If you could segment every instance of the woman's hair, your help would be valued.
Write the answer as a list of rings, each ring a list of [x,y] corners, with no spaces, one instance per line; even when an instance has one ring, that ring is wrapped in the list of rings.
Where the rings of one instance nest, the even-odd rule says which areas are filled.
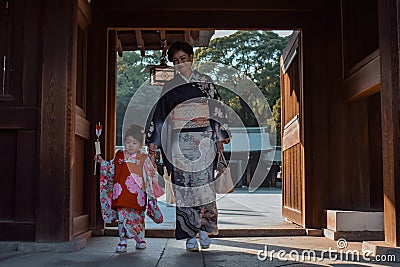
[[[141,126],[136,124],[132,124],[126,131],[124,137],[124,143],[128,136],[132,136],[133,138],[137,140],[143,144],[144,142],[144,130]]]
[[[167,55],[169,61],[172,62],[174,53],[178,51],[182,51],[188,54],[189,56],[193,54],[194,53],[193,48],[189,43],[182,41],[179,41],[172,43],[168,50]]]

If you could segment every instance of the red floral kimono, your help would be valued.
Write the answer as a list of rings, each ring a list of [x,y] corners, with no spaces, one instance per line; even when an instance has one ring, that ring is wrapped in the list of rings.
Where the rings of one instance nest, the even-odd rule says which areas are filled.
[[[158,207],[156,198],[162,195],[163,191],[157,181],[157,173],[147,155],[139,152],[132,155],[126,152],[121,151],[117,151],[114,159],[109,162],[103,160],[100,170],[100,200],[103,218],[106,223],[117,221],[118,223],[119,234],[121,239],[134,238],[137,242],[141,242],[144,238],[145,222],[145,212],[147,208],[147,215],[157,223],[161,223],[163,219],[160,209]]]

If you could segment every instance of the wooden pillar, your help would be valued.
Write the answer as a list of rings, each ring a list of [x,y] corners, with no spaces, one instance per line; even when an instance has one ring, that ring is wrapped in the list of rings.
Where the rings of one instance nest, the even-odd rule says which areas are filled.
[[[108,61],[107,68],[107,97],[106,101],[107,109],[106,107],[107,112],[105,137],[106,139],[106,153],[109,157],[113,157],[115,152],[116,134],[116,82],[117,76],[116,72],[117,62],[117,32],[114,30],[110,30],[108,33]]]
[[[324,29],[327,26],[323,24],[323,14],[317,13],[314,17],[315,20],[306,27],[303,28],[302,35],[303,50],[302,57],[303,61],[302,76],[303,95],[301,95],[301,113],[303,116],[301,119],[302,126],[301,137],[304,147],[304,182],[303,209],[304,213],[303,220],[303,227],[310,228],[320,228],[323,222],[323,210],[327,208],[329,199],[329,144],[328,139],[329,135],[328,126],[328,100],[329,88],[327,85],[327,61],[325,48],[326,44]]]
[[[94,25],[89,34],[88,73],[88,113],[89,119],[92,123],[90,131],[91,135],[89,150],[89,155],[94,156],[94,149],[93,145],[96,139],[94,132],[95,123],[100,122],[103,124],[103,133],[100,139],[103,159],[109,160],[113,158],[115,149],[116,113],[116,57],[117,53],[116,48],[116,30],[108,31],[105,26]],[[101,235],[104,224],[100,211],[99,192],[99,176],[93,174],[93,162],[87,165],[91,171],[89,175],[93,177],[90,181],[90,192],[92,192],[90,200],[90,211],[91,221],[90,225],[94,235]]]
[[[400,79],[399,58],[400,48],[399,29],[400,0],[378,0],[379,38],[379,42],[381,69],[381,107],[382,129],[383,174],[384,202],[384,220],[385,242],[393,246],[400,246],[400,123],[399,119],[400,109],[399,102],[400,104]]]
[[[106,160],[110,160],[114,156],[115,136],[115,118],[115,109],[115,105],[110,105],[109,103],[113,96],[115,102],[115,90],[110,92],[109,87],[112,83],[109,77],[111,73],[116,72],[115,65],[109,67],[109,56],[110,52],[109,45],[109,32],[105,26],[96,24],[89,30],[88,51],[88,90],[87,94],[88,100],[87,114],[91,123],[90,128],[90,140],[88,150],[91,152],[89,153],[93,158],[94,152],[94,143],[96,140],[96,135],[94,134],[95,124],[100,121],[103,125],[103,132],[100,138],[102,155]],[[85,174],[93,176],[90,180],[90,192],[92,192],[90,199],[90,226],[94,235],[102,235],[104,227],[104,222],[101,215],[99,193],[99,168],[97,168],[97,175],[93,175],[93,160],[88,165],[90,172]]]
[[[87,114],[91,123],[90,128],[90,136],[89,149],[91,155],[94,155],[94,143],[96,140],[95,129],[95,125],[98,121],[104,124],[105,118],[105,102],[106,82],[107,76],[106,72],[107,58],[107,28],[95,26],[89,30],[88,51],[88,87],[87,96],[88,100],[87,107]],[[90,191],[93,193],[90,199],[90,215],[91,221],[90,226],[96,236],[102,234],[95,231],[104,229],[104,222],[101,216],[100,210],[99,193],[99,181],[98,176],[93,175],[94,163],[92,160],[88,165],[92,179],[90,179]],[[103,134],[100,139],[102,152],[104,150],[104,144],[106,141]]]
[[[76,1],[66,0],[55,1],[43,0],[42,27],[43,44],[42,59],[42,81],[40,111],[39,173],[37,190],[36,215],[36,222],[35,241],[44,242],[62,242],[71,240],[72,236],[71,232],[70,193],[71,162],[74,131],[72,127],[73,107],[73,90],[75,81],[73,76],[74,34],[74,21],[77,8]]]

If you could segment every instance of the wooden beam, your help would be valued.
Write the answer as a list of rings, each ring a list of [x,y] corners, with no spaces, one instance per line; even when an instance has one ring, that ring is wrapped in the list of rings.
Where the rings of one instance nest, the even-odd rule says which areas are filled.
[[[161,40],[166,40],[166,32],[167,31],[163,30],[158,31],[160,32],[160,40],[163,41]]]
[[[180,0],[169,2],[159,0],[151,1],[142,1],[138,2],[133,5],[131,0],[116,0],[112,1],[102,0],[97,0],[93,2],[93,6],[98,9],[109,9],[124,10],[128,11],[136,9],[137,10],[150,12],[157,10],[163,10],[164,13],[169,11],[178,10],[186,12],[196,10],[206,11],[207,12],[216,10],[221,11],[233,11],[242,10],[246,12],[259,10],[266,11],[276,10],[299,11],[321,10],[326,8],[326,4],[325,1],[312,0],[306,1],[291,0],[269,1],[247,0],[246,2],[240,1],[226,1],[204,0],[200,2],[188,2],[184,0]]]
[[[230,12],[218,11],[198,11],[194,12],[173,11],[169,12],[167,18],[164,11],[153,11],[149,13],[143,12],[136,10],[120,12],[116,10],[96,9],[96,17],[102,18],[97,22],[100,26],[104,26],[110,29],[132,28],[133,24],[136,28],[145,29],[157,29],[161,28],[176,29],[187,28],[188,24],[194,29],[225,29],[223,28],[235,29],[258,30],[258,29],[269,30],[275,30],[279,29],[283,30],[300,29],[306,26],[310,26],[316,14],[312,12],[264,11],[258,10],[245,12],[244,10],[239,10]],[[201,17],[217,18],[219,19],[201,20],[197,19]],[[238,17],[242,18],[239,23]],[[185,16],[185,20],[180,19]]]
[[[295,31],[292,36],[288,41],[288,43],[285,48],[282,52],[282,56],[281,66],[284,74],[286,73],[294,59],[298,53],[297,50],[299,46],[298,41],[299,43],[299,37],[298,37],[300,33],[299,31]]]
[[[0,117],[0,129],[37,129],[38,125],[37,115],[38,109],[35,107],[11,107],[7,108],[0,108],[0,114],[7,114]]]
[[[173,42],[177,41],[181,41],[185,39],[185,30],[188,29],[168,30],[163,29],[157,30],[151,30],[135,29],[141,31],[141,36],[146,50],[159,50],[166,47]],[[141,50],[138,47],[138,43],[135,38],[131,36],[135,34],[135,30],[131,30],[129,31],[118,31],[118,37],[121,41],[122,46],[124,50]],[[202,35],[198,39],[197,41],[193,39],[194,34],[200,31],[190,29],[190,35],[191,36],[187,35],[187,40],[191,38],[196,42],[192,43],[197,46],[207,46],[213,31],[207,30],[201,30]]]
[[[127,32],[136,30],[151,31],[159,31],[163,30],[167,32],[174,31],[182,31],[186,29],[188,27],[177,27],[179,28],[173,27],[167,27],[169,28],[161,27],[149,27],[141,28],[129,26],[130,27],[126,27],[120,28],[110,27],[110,29],[118,31],[119,35],[122,32]],[[201,28],[189,28],[192,30],[210,30],[209,27],[207,29]],[[243,30],[245,30],[244,28]]]
[[[137,46],[140,50],[141,52],[141,56],[144,57],[145,55],[145,45],[142,37],[141,30],[135,30],[135,33]]]
[[[121,57],[123,56],[123,49],[120,38],[117,38],[117,44],[116,44],[118,56]]]
[[[195,30],[191,29],[191,37],[193,38],[194,42],[194,43],[198,43],[200,38],[200,32],[199,30]]]
[[[75,134],[87,140],[91,139],[90,138],[90,125],[89,121],[86,120],[86,118],[78,114],[76,114],[75,117]]]
[[[385,242],[393,246],[400,246],[400,163],[400,120],[399,116],[400,112],[400,78],[400,70],[399,66],[400,60],[399,56],[400,50],[399,45],[400,37],[399,26],[400,22],[399,17],[400,8],[398,0],[379,0],[378,5],[379,37],[379,41],[381,65],[381,107],[382,129],[383,176],[384,204],[384,224]]]
[[[107,77],[108,37],[107,27],[99,27],[96,25],[89,31],[88,42],[88,47],[91,47],[88,52],[88,88],[87,95],[90,96],[88,99],[86,114],[91,123],[90,132],[90,141],[85,143],[85,151],[88,151],[88,158],[94,156],[94,147],[93,145],[96,140],[96,136],[94,133],[96,123],[101,122],[105,128],[106,114]],[[90,177],[88,186],[91,193],[89,202],[90,218],[90,227],[97,233],[101,232],[104,228],[104,222],[101,213],[98,186],[99,176],[93,175],[94,165],[94,160],[89,160],[85,170],[85,175]],[[106,154],[105,155],[107,143],[106,145],[105,133],[106,129],[104,128],[104,132],[100,138],[102,151],[105,159],[111,159],[110,155]]]
[[[189,30],[185,30],[184,33],[184,37],[186,42],[192,45],[193,45],[194,41],[192,37],[191,36],[191,31]]]
[[[113,158],[115,150],[116,134],[116,73],[117,67],[116,48],[115,41],[117,37],[116,31],[109,31],[108,52],[107,67],[108,71],[107,76],[107,84],[106,107],[106,112],[105,131],[104,133],[105,137],[105,141],[107,145],[106,150],[106,154],[108,158]]]
[[[374,53],[373,52],[374,56],[370,58],[368,62],[364,63],[365,64],[346,79],[344,81],[344,88],[347,101],[352,101],[359,98],[369,96],[376,93],[380,90],[380,84],[381,80],[380,73],[380,62],[379,51]]]
[[[160,33],[160,37],[161,47],[163,55],[167,54],[166,53],[166,52],[168,45],[167,41],[166,32],[165,30],[161,30],[159,31]]]
[[[78,23],[82,29],[86,29],[88,26],[92,24],[92,12],[91,7],[87,1],[88,0],[78,0]]]

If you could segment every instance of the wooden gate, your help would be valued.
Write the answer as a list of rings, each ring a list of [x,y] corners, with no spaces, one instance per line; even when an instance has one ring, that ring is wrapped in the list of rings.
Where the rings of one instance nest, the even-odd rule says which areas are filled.
[[[304,183],[304,149],[302,141],[302,102],[301,49],[301,45],[300,32],[295,32],[283,52],[281,59],[281,101],[282,111],[281,115],[282,129],[282,152],[283,158],[282,173],[283,177],[282,184],[282,215],[289,220],[295,223],[303,226],[305,225],[304,212],[304,198],[305,194]]]
[[[73,144],[74,150],[71,177],[71,199],[72,233],[75,236],[86,231],[90,228],[90,212],[93,200],[90,193],[91,187],[91,179],[93,176],[93,171],[90,164],[92,155],[92,147],[90,141],[90,126],[95,124],[89,120],[88,104],[89,98],[87,90],[87,44],[88,28],[91,24],[89,11],[87,5],[84,1],[78,1],[78,21],[76,29],[77,50],[76,59],[76,79],[74,117],[75,133]]]

